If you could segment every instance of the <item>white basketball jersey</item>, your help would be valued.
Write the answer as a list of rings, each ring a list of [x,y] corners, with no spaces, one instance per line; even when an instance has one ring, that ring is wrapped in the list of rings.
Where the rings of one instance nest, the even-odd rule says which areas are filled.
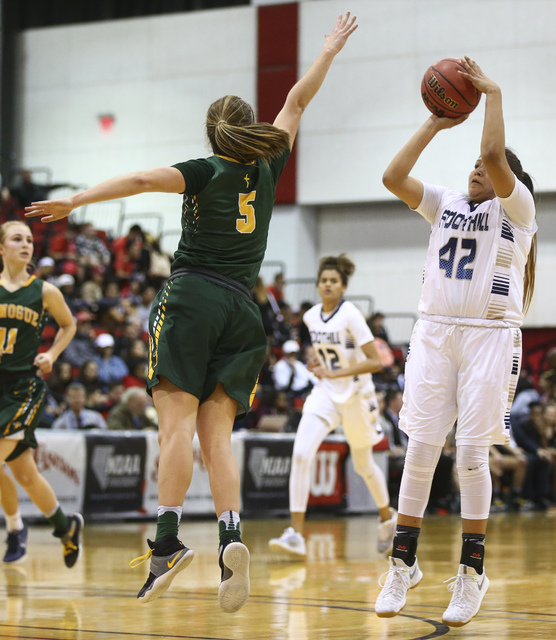
[[[322,304],[317,304],[304,314],[303,319],[309,330],[313,347],[322,365],[328,369],[346,368],[367,358],[360,347],[374,340],[372,333],[365,320],[364,316],[354,304],[344,299],[331,315],[324,319],[322,313]],[[348,401],[353,394],[360,390],[369,393],[374,392],[371,373],[332,379],[325,378],[319,381],[318,386],[324,390],[334,402],[343,403]]]
[[[419,306],[421,312],[432,315],[504,321],[513,326],[520,326],[523,322],[523,308],[524,272],[533,236],[536,231],[534,198],[524,184],[516,179],[515,187],[509,198],[496,198],[474,205],[464,195],[446,188],[425,184],[423,198],[417,210],[432,226],[425,266],[422,293]],[[520,227],[508,217],[519,211],[523,220],[523,211],[532,222],[529,228]]]

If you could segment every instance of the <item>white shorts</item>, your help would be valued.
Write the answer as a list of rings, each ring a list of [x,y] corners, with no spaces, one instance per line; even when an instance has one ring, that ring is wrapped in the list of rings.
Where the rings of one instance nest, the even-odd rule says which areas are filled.
[[[521,364],[521,331],[517,328],[497,328],[444,323],[421,318],[414,327],[405,372],[405,386],[399,426],[409,437],[436,446],[442,446],[457,419],[456,443],[484,446],[509,443],[509,414],[515,391]]]
[[[303,409],[303,414],[311,413],[317,416],[327,424],[330,433],[341,423],[349,446],[353,449],[373,446],[383,439],[384,434],[378,420],[378,405],[375,393],[366,391],[356,393],[345,403],[336,403],[317,385],[312,390],[305,402]]]

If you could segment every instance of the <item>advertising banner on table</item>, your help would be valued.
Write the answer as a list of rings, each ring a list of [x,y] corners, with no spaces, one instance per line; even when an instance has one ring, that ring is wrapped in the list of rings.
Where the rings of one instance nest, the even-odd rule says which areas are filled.
[[[143,490],[146,456],[146,440],[143,433],[125,432],[114,432],[110,434],[87,434],[87,466],[84,503],[84,512],[92,514],[141,512],[143,505]]]
[[[193,471],[192,480],[183,505],[183,513],[194,515],[214,515],[214,504],[211,492],[208,474],[202,458],[198,437],[195,435],[193,441]],[[160,451],[156,432],[146,432],[147,442],[147,449],[143,509],[145,515],[156,516],[158,505],[158,468]],[[243,463],[243,438],[232,433],[232,452],[240,470]]]
[[[56,431],[37,429],[36,435],[39,445],[37,449],[33,451],[38,470],[51,485],[61,506],[66,513],[82,511],[85,480],[86,459],[85,448],[85,440],[82,433],[66,431]],[[25,491],[16,483],[19,497],[21,514],[25,517],[43,517],[40,511],[32,502]]]
[[[345,478],[345,463],[348,450],[348,446],[345,441],[325,441],[320,446],[311,469],[311,476],[310,493],[308,507],[322,506],[342,508],[345,504],[346,485]]]
[[[294,440],[294,434],[257,435],[245,437],[242,490],[243,504],[245,511],[255,512],[259,510],[289,511],[289,480]],[[332,436],[325,440],[319,449],[311,470],[311,478],[309,506],[343,507],[345,499],[345,461],[348,449],[345,439]]]

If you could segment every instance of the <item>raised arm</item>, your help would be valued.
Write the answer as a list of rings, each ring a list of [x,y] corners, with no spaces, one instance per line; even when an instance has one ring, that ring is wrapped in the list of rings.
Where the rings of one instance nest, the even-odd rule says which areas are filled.
[[[419,129],[403,147],[390,163],[383,175],[383,183],[386,188],[413,209],[418,207],[422,199],[424,190],[422,182],[409,175],[421,154],[426,147],[440,130],[450,128],[459,124],[468,117],[464,116],[456,119],[431,115]]]
[[[485,115],[481,145],[481,158],[496,195],[502,198],[508,197],[513,191],[515,184],[515,177],[507,161],[505,153],[505,131],[502,106],[502,99],[500,87],[493,81],[485,75],[475,61],[466,56],[460,61],[467,71],[460,74],[470,80],[477,89],[485,94]]]
[[[52,222],[68,216],[74,208],[89,204],[131,196],[146,192],[181,193],[185,190],[185,182],[182,174],[178,169],[171,167],[163,167],[155,169],[130,173],[110,179],[86,190],[75,194],[67,198],[57,200],[34,202],[26,209],[26,217],[42,216],[41,222]]]
[[[296,136],[302,114],[320,88],[336,54],[343,48],[348,38],[357,28],[356,17],[351,18],[348,11],[345,16],[340,15],[331,35],[325,35],[325,44],[322,50],[308,70],[289,92],[283,107],[277,116],[273,124],[277,127],[288,132],[290,139],[290,148],[292,147]]]

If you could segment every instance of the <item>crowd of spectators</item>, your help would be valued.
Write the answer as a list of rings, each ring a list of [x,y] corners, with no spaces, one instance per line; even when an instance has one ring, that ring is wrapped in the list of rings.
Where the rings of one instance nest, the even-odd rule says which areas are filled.
[[[89,222],[80,225],[65,221],[47,225],[27,220],[41,240],[36,247],[36,275],[59,287],[76,318],[77,333],[47,379],[48,392],[41,427],[69,429],[134,429],[157,428],[156,412],[145,389],[148,369],[148,315],[156,292],[170,274],[170,258],[163,254],[157,241],[135,224],[124,237],[112,238]],[[493,483],[493,510],[544,509],[556,502],[556,348],[546,354],[545,370],[536,380],[522,371],[511,413],[512,440],[509,446],[491,446],[490,466]],[[305,365],[305,350],[310,344],[310,336],[301,318],[314,303],[306,300],[295,311],[285,299],[285,278],[279,272],[268,287],[260,276],[253,290],[253,297],[260,310],[267,338],[267,353],[250,413],[236,423],[235,429],[296,432],[304,402],[316,380]],[[379,403],[379,419],[389,446],[389,487],[392,503],[395,507],[408,439],[398,426],[404,386],[404,348],[391,343],[384,323],[385,315],[377,311],[368,319],[383,366],[382,371],[373,375]],[[448,439],[437,468],[428,509],[440,513],[457,512],[459,504],[453,432]],[[22,218],[21,203],[36,190],[26,177],[20,192],[11,193],[4,187],[0,199],[0,222]],[[45,349],[54,336],[56,326],[47,324],[43,337]]]

